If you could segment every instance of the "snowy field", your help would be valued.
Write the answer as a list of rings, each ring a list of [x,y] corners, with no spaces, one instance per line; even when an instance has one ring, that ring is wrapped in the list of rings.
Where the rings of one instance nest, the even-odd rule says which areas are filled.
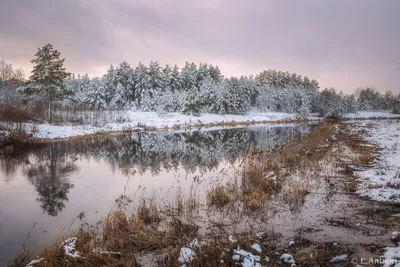
[[[384,111],[361,111],[357,113],[352,113],[346,114],[345,113],[344,118],[349,119],[370,119],[389,118],[400,118],[400,114],[394,114],[390,112],[392,111],[388,111],[382,110]]]
[[[80,125],[62,125],[40,124],[36,125],[37,127],[36,137],[49,139],[64,138],[93,134],[100,132],[106,132],[132,130],[147,128],[159,129],[175,127],[179,126],[183,128],[186,127],[199,127],[200,125],[220,123],[228,123],[233,121],[238,123],[243,122],[261,122],[292,121],[296,120],[296,114],[280,113],[269,113],[251,112],[246,115],[230,115],[204,114],[197,116],[184,115],[180,113],[168,113],[164,115],[160,115],[155,112],[136,112],[128,111],[122,123],[105,123],[104,126]],[[314,117],[311,119],[317,120],[320,118]]]
[[[187,115],[180,113],[167,113],[161,115],[155,112],[127,111],[120,120],[124,122],[111,122],[104,121],[95,125],[88,124],[84,125],[77,125],[67,124],[63,125],[43,124],[27,124],[28,128],[35,126],[36,130],[35,135],[37,138],[50,139],[58,139],[94,134],[101,132],[112,132],[149,129],[182,128],[212,126],[212,124],[228,124],[232,122],[239,123],[250,122],[248,123],[261,122],[289,122],[298,120],[296,114],[270,112],[260,112],[252,111],[245,115],[231,115],[203,114],[199,116]],[[352,114],[348,114],[344,117],[348,119],[389,118],[400,118],[400,116],[386,111],[377,111],[373,112],[361,112]],[[323,120],[314,114],[310,114],[309,119],[314,121]],[[226,126],[235,126],[233,123]]]
[[[381,150],[381,155],[375,163],[373,168],[369,168],[366,170],[359,172],[360,180],[360,184],[358,188],[358,192],[361,196],[365,196],[377,201],[400,203],[400,120],[381,120],[379,121],[366,121],[359,124],[363,126],[369,126],[365,135],[365,138],[373,143],[377,144]]]

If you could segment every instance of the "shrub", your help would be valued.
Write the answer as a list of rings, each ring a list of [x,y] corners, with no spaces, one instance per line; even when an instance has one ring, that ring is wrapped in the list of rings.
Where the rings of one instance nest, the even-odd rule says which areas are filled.
[[[0,121],[5,122],[24,122],[31,121],[35,120],[35,117],[26,109],[20,106],[5,104],[0,104]]]

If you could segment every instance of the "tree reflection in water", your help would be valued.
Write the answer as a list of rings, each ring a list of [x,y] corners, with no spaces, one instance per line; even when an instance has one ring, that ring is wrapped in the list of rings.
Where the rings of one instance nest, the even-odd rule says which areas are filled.
[[[51,216],[57,216],[65,206],[64,202],[69,200],[68,199],[67,195],[73,186],[70,182],[68,178],[69,175],[78,169],[73,160],[59,155],[57,147],[50,147],[47,151],[48,155],[40,160],[36,160],[24,166],[23,171],[30,182],[34,185],[38,195],[37,201],[41,203],[40,205],[44,212]]]
[[[201,173],[218,168],[222,160],[232,163],[244,156],[250,149],[267,149],[285,143],[302,133],[308,133],[312,126],[308,125],[292,125],[283,127],[271,126],[228,129],[209,131],[197,131],[177,133],[171,132],[139,133],[111,136],[52,143],[46,147],[38,149],[12,157],[0,157],[0,172],[12,177],[12,173],[17,171],[17,165],[22,167],[23,173],[34,186],[38,194],[38,200],[43,211],[52,216],[57,216],[63,209],[68,198],[68,193],[74,186],[68,178],[73,173],[77,171],[79,167],[74,163],[77,158],[84,160],[101,160],[108,163],[113,170],[118,169],[127,175],[133,172],[140,174],[150,171],[152,175],[158,175],[161,170],[168,172],[181,168],[190,174],[198,169]]]

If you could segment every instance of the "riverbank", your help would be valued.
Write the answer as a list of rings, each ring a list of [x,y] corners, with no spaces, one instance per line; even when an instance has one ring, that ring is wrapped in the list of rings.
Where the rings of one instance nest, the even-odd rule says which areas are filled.
[[[255,265],[282,266],[296,264],[328,264],[335,261],[345,264],[360,263],[362,258],[386,259],[396,257],[397,236],[393,233],[400,228],[397,217],[400,213],[399,207],[385,202],[378,203],[368,199],[358,197],[357,191],[360,181],[357,173],[374,167],[380,151],[379,145],[366,138],[362,132],[353,130],[355,124],[345,123],[323,123],[320,128],[314,130],[311,135],[300,137],[292,142],[268,151],[260,150],[249,153],[243,160],[240,173],[228,181],[210,187],[205,199],[194,196],[177,196],[176,200],[164,206],[150,199],[144,199],[132,208],[129,196],[123,195],[117,202],[116,208],[94,227],[83,223],[81,228],[69,236],[74,238],[38,254],[36,266],[184,266],[231,266],[238,262],[248,267]],[[27,258],[20,262],[26,264],[32,259]]]
[[[250,125],[265,124],[277,124],[320,121],[324,119],[312,114],[306,118],[300,117],[296,114],[282,113],[269,113],[251,112],[246,115],[228,115],[206,114],[196,116],[184,115],[180,113],[169,113],[161,115],[154,112],[137,112],[127,111],[124,116],[118,119],[120,122],[109,123],[99,120],[95,124],[75,125],[66,123],[62,125],[58,125],[43,123],[24,123],[20,124],[26,129],[26,132],[36,139],[43,140],[61,140],[71,138],[86,138],[98,135],[105,135],[121,133],[126,133],[142,131],[170,130],[174,131],[188,129],[235,127],[245,127]],[[346,114],[342,120],[388,119],[393,118],[400,118],[399,114],[393,114],[388,111],[379,111],[375,112],[361,112],[353,114]]]

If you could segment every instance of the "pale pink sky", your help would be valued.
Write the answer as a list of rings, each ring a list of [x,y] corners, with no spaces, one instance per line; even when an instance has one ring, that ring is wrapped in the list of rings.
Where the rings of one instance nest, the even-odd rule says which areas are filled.
[[[400,92],[400,21],[400,0],[340,0],[332,1],[310,0],[297,1],[287,0],[220,0],[216,1],[158,0],[62,0],[58,1],[46,0],[27,1],[23,0],[2,0],[0,4],[0,57],[18,67],[23,67],[28,75],[31,68],[30,62],[37,48],[51,42],[66,59],[65,64],[70,72],[102,75],[110,64],[117,64],[125,60],[134,66],[140,61],[144,63],[157,60],[162,64],[177,64],[182,67],[185,61],[206,62],[219,66],[225,76],[231,76],[255,74],[270,68],[298,73],[319,80],[321,87],[331,87],[349,92],[360,86],[372,86],[382,91],[389,89]]]

